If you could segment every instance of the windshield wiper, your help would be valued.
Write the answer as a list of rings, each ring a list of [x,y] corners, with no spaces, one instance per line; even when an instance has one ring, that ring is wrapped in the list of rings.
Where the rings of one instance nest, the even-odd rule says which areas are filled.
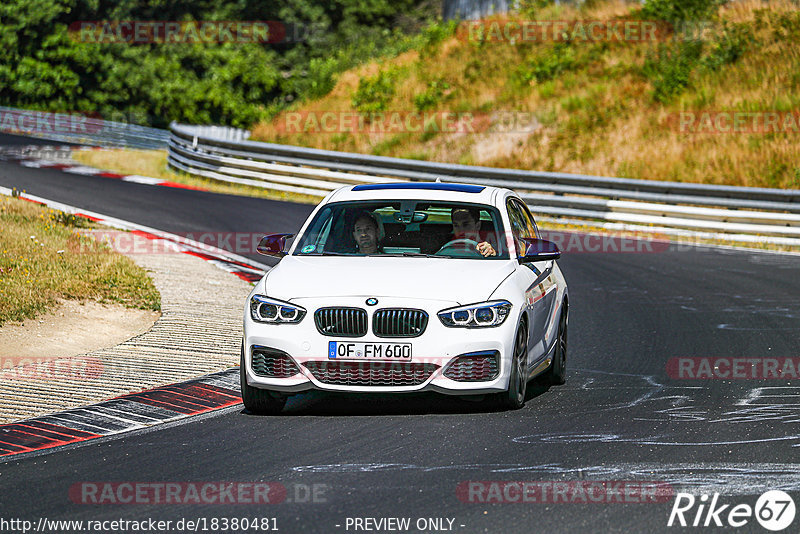
[[[413,257],[436,258],[454,258],[454,256],[437,254],[427,254],[407,251],[400,253],[387,253],[361,254],[353,254],[333,252],[323,252],[301,253],[297,254],[300,256],[349,256],[358,257],[362,256],[371,257]]]
[[[447,258],[452,256],[443,255],[425,254],[424,253],[410,252],[406,251],[401,253],[383,253],[369,254],[366,256],[377,257],[413,257],[436,258]]]
[[[301,253],[298,255],[305,256],[351,256],[352,254],[341,253],[335,252],[315,252],[311,253]]]
[[[418,257],[433,258],[437,258],[446,257],[437,255],[420,253],[410,252],[405,252],[401,255],[408,257]]]

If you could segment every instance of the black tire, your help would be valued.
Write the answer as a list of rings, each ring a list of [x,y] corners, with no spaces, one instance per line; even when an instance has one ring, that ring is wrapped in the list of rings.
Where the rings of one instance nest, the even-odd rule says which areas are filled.
[[[246,372],[244,352],[244,347],[242,346],[241,360],[240,365],[240,386],[243,403],[248,412],[255,414],[270,415],[275,415],[280,413],[286,404],[287,397],[283,396],[274,396],[270,391],[254,387],[248,385],[246,379]]]
[[[559,319],[559,326],[553,360],[549,369],[545,374],[545,378],[549,384],[556,385],[563,385],[566,380],[567,337],[568,317],[568,310],[565,303]]]
[[[506,391],[498,394],[498,398],[500,407],[510,410],[520,409],[524,406],[527,389],[527,328],[524,323],[520,323],[517,333],[515,342],[508,388]]]

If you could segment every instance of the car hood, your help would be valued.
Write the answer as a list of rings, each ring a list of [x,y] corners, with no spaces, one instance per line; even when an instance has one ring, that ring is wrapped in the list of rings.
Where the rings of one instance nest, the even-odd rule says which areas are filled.
[[[506,260],[484,260],[437,258],[367,257],[308,257],[286,256],[267,274],[265,291],[268,296],[287,301],[300,298],[350,296],[400,297],[447,301],[462,304],[485,301],[514,268],[513,262]]]

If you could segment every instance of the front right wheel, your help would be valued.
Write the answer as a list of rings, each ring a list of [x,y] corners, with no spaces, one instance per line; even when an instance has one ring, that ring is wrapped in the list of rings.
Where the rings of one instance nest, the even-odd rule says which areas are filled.
[[[498,394],[498,398],[500,406],[505,409],[514,410],[524,407],[527,390],[527,339],[528,337],[526,325],[521,323],[518,329],[515,342],[511,364],[511,369],[508,387],[506,391]]]
[[[280,413],[284,407],[287,400],[286,396],[278,397],[273,395],[270,391],[250,386],[247,383],[244,350],[244,345],[242,345],[240,368],[240,385],[242,400],[245,407],[248,411],[255,414],[270,415],[276,415]]]

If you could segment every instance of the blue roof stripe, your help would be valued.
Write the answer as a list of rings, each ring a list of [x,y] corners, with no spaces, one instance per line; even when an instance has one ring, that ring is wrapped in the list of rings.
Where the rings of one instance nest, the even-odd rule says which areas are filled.
[[[403,189],[448,191],[470,193],[479,193],[486,187],[482,186],[463,184],[433,182],[435,183],[400,183],[378,184],[367,184],[354,186],[352,191],[367,191],[380,190]]]

